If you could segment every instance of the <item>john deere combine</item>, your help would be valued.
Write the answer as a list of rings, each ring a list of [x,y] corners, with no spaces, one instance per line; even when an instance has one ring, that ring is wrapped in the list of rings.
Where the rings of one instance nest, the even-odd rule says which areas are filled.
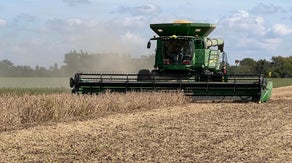
[[[156,41],[156,48],[154,70],[141,69],[137,74],[100,74],[76,73],[74,78],[70,78],[70,85],[73,93],[92,93],[97,94],[106,90],[122,92],[131,91],[182,91],[186,95],[197,97],[202,97],[215,98],[220,97],[224,98],[227,97],[241,100],[259,102],[265,102],[271,97],[272,87],[272,82],[260,75],[253,76],[229,75],[226,68],[227,64],[227,56],[224,50],[224,40],[219,38],[208,38],[207,36],[215,29],[215,25],[206,23],[174,22],[175,23],[157,24],[150,24],[150,28],[159,36],[150,39],[147,45],[149,49],[151,46],[151,41]]]

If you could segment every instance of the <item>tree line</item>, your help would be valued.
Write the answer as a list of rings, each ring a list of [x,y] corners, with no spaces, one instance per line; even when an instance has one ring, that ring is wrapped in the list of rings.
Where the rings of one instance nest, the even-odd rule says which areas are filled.
[[[0,61],[0,77],[66,77],[73,76],[77,72],[102,73],[137,73],[141,69],[153,69],[154,61],[155,57],[154,54],[145,56],[135,57],[125,54],[116,54],[112,53],[104,54],[90,54],[81,50],[82,51],[78,51],[74,50],[64,55],[64,65],[59,67],[56,63],[48,68],[37,66],[33,68],[29,66],[15,66],[12,62],[8,60],[4,60]],[[260,74],[264,74],[265,76],[277,78],[287,78],[292,77],[292,56],[287,57],[279,56],[275,56],[269,61],[262,59],[257,61],[251,58],[246,58],[236,61],[237,65],[228,65],[229,74],[242,74],[247,75]]]
[[[271,58],[271,62],[264,59],[261,59],[257,61],[251,58],[245,58],[240,61],[237,60],[238,65],[232,66],[229,67],[229,73],[232,74],[248,74],[246,75],[252,74],[250,75],[257,74],[262,74],[268,77],[279,78],[291,78],[292,76],[292,56],[285,57],[281,56],[275,56]]]

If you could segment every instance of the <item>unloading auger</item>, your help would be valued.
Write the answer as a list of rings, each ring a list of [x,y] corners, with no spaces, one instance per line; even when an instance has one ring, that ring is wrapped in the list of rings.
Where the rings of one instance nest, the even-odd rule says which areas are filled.
[[[207,23],[191,23],[187,21],[177,21],[179,22],[160,24],[150,24],[150,28],[159,36],[150,39],[147,45],[147,49],[151,47],[151,41],[156,41],[156,48],[154,70],[142,69],[136,74],[104,74],[82,73],[76,73],[74,77],[70,78],[70,85],[73,93],[92,94],[96,94],[108,90],[117,92],[138,91],[181,91],[186,95],[196,97],[207,97],[210,99],[220,97],[230,97],[237,100],[260,102],[265,102],[269,100],[271,96],[273,86],[271,81],[261,75],[228,75],[227,66],[227,56],[224,50],[224,40],[220,38],[208,38],[207,36],[215,29],[215,25]]]

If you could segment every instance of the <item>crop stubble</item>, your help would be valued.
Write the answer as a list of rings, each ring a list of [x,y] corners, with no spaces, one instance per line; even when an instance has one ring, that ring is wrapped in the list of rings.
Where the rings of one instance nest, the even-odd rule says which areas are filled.
[[[188,103],[181,95],[179,100],[175,101],[176,95],[162,102],[167,97],[159,95],[133,95],[128,100],[116,95],[114,104],[104,103],[104,107],[111,106],[103,110],[99,107],[95,106],[97,102],[88,97],[77,96],[72,99],[68,98],[67,102],[63,100],[66,105],[70,104],[72,111],[64,109],[62,114],[58,112],[45,121],[40,118],[36,120],[27,118],[21,122],[21,117],[14,122],[12,116],[6,125],[17,124],[6,128],[2,126],[0,150],[1,161],[80,161],[149,162],[172,162],[187,161],[200,162],[204,161],[223,162],[287,162],[292,161],[292,111],[291,107],[292,93],[292,87],[274,89],[272,100],[267,103],[258,104],[254,103]],[[48,103],[41,103],[49,96],[44,96],[41,100],[29,105],[37,107],[46,106],[54,107],[58,94]],[[9,97],[7,106],[19,107],[28,105],[24,102],[20,105],[15,104],[15,99]],[[135,100],[140,98],[146,101],[141,105],[135,105]],[[31,111],[25,114],[39,116],[46,113],[35,113]],[[79,111],[77,105],[93,111],[87,112],[83,110]],[[117,108],[122,103],[128,103],[123,107]],[[22,96],[29,102],[31,97]],[[150,104],[148,100],[152,101],[158,100]],[[104,100],[110,98],[105,95]],[[33,96],[33,98],[41,98],[38,96]],[[79,104],[80,100],[86,102]],[[102,110],[91,109],[95,107]],[[82,112],[85,115],[79,116]],[[61,111],[62,109],[52,109]]]

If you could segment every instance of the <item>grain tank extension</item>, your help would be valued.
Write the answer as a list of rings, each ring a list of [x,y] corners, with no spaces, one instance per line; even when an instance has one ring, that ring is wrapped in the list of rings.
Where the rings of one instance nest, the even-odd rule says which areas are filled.
[[[131,91],[183,91],[185,95],[196,97],[206,97],[210,99],[219,97],[239,100],[259,102],[266,102],[271,97],[272,87],[272,82],[260,75],[250,76],[252,75],[228,75],[227,67],[227,56],[224,50],[224,40],[220,38],[209,38],[208,35],[215,29],[215,25],[206,23],[174,22],[175,23],[155,24],[150,24],[150,28],[158,35],[149,40],[147,47],[150,48],[152,42],[156,42],[156,47],[154,69],[150,71],[146,69],[139,70],[138,74],[102,74],[76,73],[74,77],[70,79],[70,85],[73,93],[95,93],[97,94],[106,90],[122,92]]]

